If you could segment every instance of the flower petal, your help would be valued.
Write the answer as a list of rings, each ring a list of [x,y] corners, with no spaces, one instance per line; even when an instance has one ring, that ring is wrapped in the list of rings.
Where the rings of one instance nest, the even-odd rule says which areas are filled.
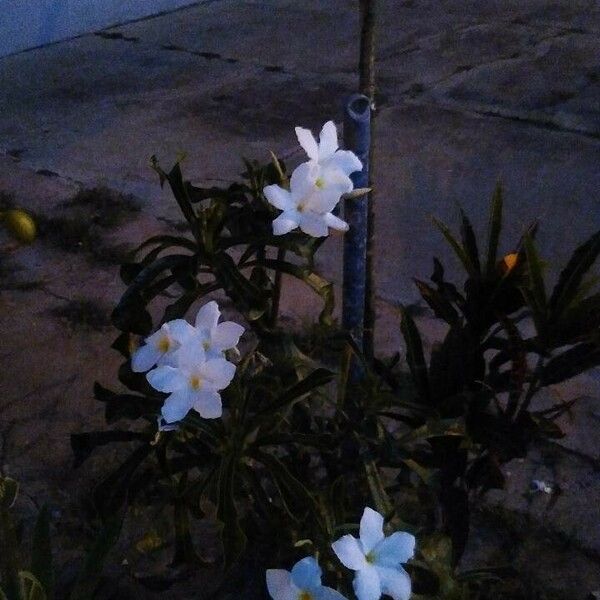
[[[326,213],[328,214],[323,215],[324,220],[327,225],[333,229],[345,232],[349,230],[349,225],[344,221],[331,213]]]
[[[235,365],[222,358],[215,358],[207,361],[199,367],[199,371],[203,379],[215,390],[220,390],[226,388],[231,382],[235,374],[236,369]]]
[[[314,163],[306,162],[299,165],[292,173],[290,180],[290,191],[292,200],[295,207],[303,200],[315,190],[315,185],[319,171],[319,167]]]
[[[265,187],[263,190],[264,195],[268,202],[276,208],[284,211],[293,209],[295,207],[290,192],[278,185],[273,184]]]
[[[194,327],[184,319],[175,319],[167,323],[170,336],[177,342],[181,344],[188,340],[196,331]]]
[[[266,572],[266,580],[268,592],[273,600],[297,600],[299,590],[291,583],[291,576],[288,571],[279,569],[268,569]]]
[[[203,418],[210,419],[218,418],[222,416],[222,404],[220,394],[215,391],[201,391],[195,393],[193,407]]]
[[[174,392],[166,399],[161,411],[161,413],[165,421],[169,424],[179,421],[185,417],[194,404],[195,394],[190,388],[186,387]]]
[[[283,235],[289,232],[298,227],[298,221],[295,214],[288,212],[284,212],[275,219],[272,224],[273,228],[273,235]]]
[[[383,593],[391,597],[395,600],[409,600],[412,589],[410,577],[402,568],[396,569],[381,567],[375,567],[380,580]]]
[[[333,121],[328,121],[323,127],[320,133],[319,143],[318,148],[319,162],[325,161],[333,155],[338,148],[338,143],[337,130]]]
[[[333,188],[339,190],[340,195],[351,191],[354,187],[353,183],[349,176],[337,168],[323,168],[321,171],[321,176],[325,184],[325,188]]]
[[[344,174],[349,175],[354,172],[362,170],[363,166],[361,161],[353,152],[345,150],[338,150],[329,158],[327,162],[323,164],[324,167],[337,169],[341,170]]]
[[[315,190],[307,199],[305,202],[305,207],[312,212],[322,215],[333,210],[340,200],[343,192],[338,186],[334,186]]]
[[[296,127],[295,130],[298,140],[298,141],[307,154],[309,158],[317,162],[319,158],[319,151],[317,143],[312,133],[309,129],[302,128],[300,127]]]
[[[182,371],[171,366],[160,366],[147,373],[146,378],[152,387],[158,391],[165,392],[173,392],[185,386],[187,380]]]
[[[367,554],[380,542],[384,539],[383,527],[384,519],[382,515],[369,507],[365,507],[360,523],[360,539],[362,547],[364,553]]]
[[[133,371],[139,373],[147,371],[156,365],[158,361],[164,354],[152,343],[141,346],[132,356],[131,361],[131,367]]]
[[[329,587],[324,586],[313,592],[315,600],[347,600],[341,593]]]
[[[187,371],[191,371],[195,370],[206,361],[206,353],[202,344],[205,338],[197,332],[191,337],[169,357],[168,364],[172,365]]]
[[[321,586],[322,571],[314,557],[306,557],[295,564],[291,572],[291,578],[293,583],[302,590],[310,591]]]
[[[398,568],[400,564],[408,562],[414,555],[415,545],[416,541],[414,536],[409,533],[403,532],[395,532],[395,533],[379,542],[373,551],[375,561],[377,565],[387,567]]]
[[[356,573],[353,583],[353,587],[358,600],[379,600],[382,593],[382,587],[380,581],[379,575],[375,568],[367,564],[366,568],[362,569]]]
[[[367,565],[364,553],[363,553],[359,542],[353,535],[345,535],[332,544],[332,549],[342,564],[348,568],[354,570],[358,570],[362,569]]]
[[[216,302],[215,301],[211,301],[201,307],[196,317],[195,326],[198,328],[204,329],[211,332],[216,326],[220,317],[220,311]]]
[[[213,333],[212,338],[212,347],[217,350],[227,350],[235,347],[238,343],[241,336],[244,332],[245,328],[234,322],[229,321],[218,324]]]
[[[314,213],[307,212],[300,215],[300,220],[299,224],[302,231],[305,233],[314,237],[323,237],[328,235],[328,228],[322,215],[318,215]]]

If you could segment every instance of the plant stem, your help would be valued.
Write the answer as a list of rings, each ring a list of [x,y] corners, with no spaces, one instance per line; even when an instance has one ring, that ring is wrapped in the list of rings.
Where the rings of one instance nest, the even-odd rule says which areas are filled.
[[[361,28],[359,68],[359,91],[369,98],[371,103],[372,117],[374,116],[375,108],[375,48],[376,0],[360,0]],[[375,306],[374,257],[375,227],[375,194],[372,190],[368,196],[367,244],[366,249],[366,279],[364,325],[364,349],[367,360],[372,360],[374,351]],[[369,153],[369,179],[368,186],[373,188],[374,170],[374,159],[375,139],[374,130],[375,122],[371,118],[371,137]]]

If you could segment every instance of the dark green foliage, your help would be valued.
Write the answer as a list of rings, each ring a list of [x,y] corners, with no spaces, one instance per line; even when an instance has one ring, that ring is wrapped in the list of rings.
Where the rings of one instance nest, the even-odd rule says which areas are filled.
[[[460,292],[455,284],[446,281],[441,263],[435,258],[432,285],[416,280],[419,291],[437,317],[445,321],[450,328],[441,343],[435,344],[428,361],[424,357],[420,336],[412,318],[403,310],[402,332],[407,346],[407,359],[416,393],[415,401],[443,419],[456,419],[464,424],[465,445],[455,438],[440,436],[430,442],[430,453],[414,459],[423,466],[436,469],[440,475],[434,485],[442,511],[441,529],[451,536],[456,561],[460,556],[467,540],[469,499],[473,495],[505,484],[500,465],[516,457],[524,457],[530,444],[537,439],[561,436],[560,429],[552,422],[565,411],[563,405],[537,412],[532,405],[535,395],[545,386],[558,383],[600,364],[600,307],[598,294],[591,294],[595,280],[589,278],[589,271],[600,252],[600,232],[576,249],[549,296],[544,274],[544,263],[539,256],[534,240],[536,226],[530,227],[508,256],[499,259],[497,251],[501,228],[502,194],[498,186],[492,202],[487,249],[483,268],[474,230],[466,216],[461,210],[461,242],[444,225],[435,221],[465,270],[467,278]],[[521,324],[529,320],[535,325],[535,334],[527,337]]]
[[[587,274],[600,250],[596,236],[577,250],[551,293],[534,242],[536,226],[530,227],[506,257],[498,257],[503,197],[499,187],[492,201],[487,248],[481,253],[473,227],[462,211],[460,237],[436,221],[468,275],[462,288],[446,280],[443,264],[436,258],[430,282],[415,280],[425,302],[448,326],[447,335],[426,355],[413,312],[403,307],[401,328],[406,344],[406,371],[399,356],[366,360],[352,338],[332,324],[333,286],[314,271],[314,254],[321,242],[298,232],[275,238],[270,231],[275,213],[261,194],[265,185],[287,180],[283,166],[277,159],[267,166],[247,161],[243,181],[224,188],[198,188],[184,180],[178,164],[167,173],[152,161],[162,183],[168,183],[192,234],[154,236],[139,247],[134,261],[121,265],[121,276],[127,288],[111,317],[121,332],[113,347],[125,357],[118,378],[127,391],[118,393],[96,384],[95,397],[105,404],[105,418],[117,429],[74,435],[71,442],[79,465],[99,446],[115,443],[125,452],[121,462],[97,487],[93,496],[96,512],[106,526],[129,505],[158,508],[172,516],[173,565],[202,565],[192,520],[212,515],[219,521],[222,546],[222,593],[263,587],[256,574],[267,566],[282,565],[318,549],[323,567],[337,570],[330,548],[333,539],[353,531],[366,504],[384,513],[391,526],[417,533],[420,553],[410,567],[416,593],[425,598],[487,598],[501,573],[487,569],[457,575],[455,567],[468,539],[472,499],[491,488],[504,486],[501,464],[525,454],[533,440],[562,435],[554,422],[567,405],[536,411],[530,404],[541,387],[563,380],[600,363],[600,301]],[[224,294],[250,327],[248,346],[231,385],[222,394],[225,410],[221,420],[205,420],[192,410],[176,430],[157,432],[156,421],[165,396],[149,387],[144,375],[132,372],[129,359],[136,335],[147,335],[168,320],[183,317],[213,291]],[[296,338],[276,325],[281,275],[298,278],[323,299],[322,317],[307,336]],[[168,302],[159,319],[153,319],[155,302],[161,297]],[[527,336],[520,324],[529,318],[535,325],[535,334]],[[363,378],[350,377],[351,364],[360,364]],[[339,577],[339,590],[351,593]]]

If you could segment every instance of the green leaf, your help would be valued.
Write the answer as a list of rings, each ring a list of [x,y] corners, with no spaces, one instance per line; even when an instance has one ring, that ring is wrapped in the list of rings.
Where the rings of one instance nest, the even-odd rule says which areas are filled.
[[[192,266],[192,257],[188,255],[170,255],[158,259],[146,267],[135,277],[115,308],[112,314],[113,324],[119,329],[142,335],[146,335],[152,331],[152,320],[145,307],[148,298],[144,298],[144,293],[158,276],[165,271],[186,265]],[[159,293],[161,289],[155,289],[154,294]]]
[[[285,464],[278,457],[260,450],[252,454],[252,455],[267,468],[271,476],[278,481],[280,489],[286,493],[286,504],[290,504],[297,507],[301,506],[304,510],[312,513],[315,519],[320,520],[320,513],[315,499],[307,487],[297,478],[293,475]]]
[[[97,400],[106,403],[105,414],[106,423],[111,424],[120,419],[134,420],[144,416],[157,415],[163,402],[160,398],[150,398],[146,396],[130,394],[117,394],[95,382],[94,387],[94,396]]]
[[[18,576],[19,560],[19,548],[16,529],[14,522],[9,512],[16,499],[19,487],[17,482],[10,478],[0,476],[0,550],[0,577],[5,593],[9,600],[20,600],[19,595],[19,581]]]
[[[265,415],[274,415],[288,408],[315,389],[328,384],[334,378],[334,373],[324,368],[319,368],[300,381],[295,384],[278,397],[272,404],[261,411],[255,417],[260,421]]]
[[[37,579],[43,588],[48,598],[53,598],[54,582],[54,576],[53,561],[50,534],[50,511],[47,506],[43,506],[39,513],[35,526],[33,534],[31,562],[31,572]]]
[[[434,312],[436,316],[450,324],[455,324],[460,320],[457,312],[450,302],[438,291],[434,289],[423,281],[417,279],[413,279],[418,288],[421,295]]]
[[[97,485],[93,495],[95,504],[102,518],[106,520],[120,510],[127,500],[132,479],[136,471],[152,451],[153,447],[147,441],[136,449],[135,449],[131,455],[113,472]]]
[[[241,273],[230,256],[225,253],[220,253],[214,257],[213,263],[214,273],[217,280],[227,294],[241,311],[243,312],[248,320],[253,321],[257,320],[267,311],[268,307],[267,296],[264,291],[249,280]]]
[[[544,386],[555,384],[571,378],[597,366],[600,365],[600,345],[597,343],[581,343],[569,349],[547,362],[542,371],[541,381]]]
[[[468,253],[456,239],[445,224],[439,221],[434,217],[432,217],[434,223],[438,228],[446,239],[454,251],[468,273],[471,277],[475,277],[478,275],[478,271],[472,261]]]
[[[526,254],[529,278],[528,287],[528,300],[533,304],[531,307],[537,322],[541,325],[545,324],[547,315],[547,300],[542,271],[542,265],[532,238],[528,233],[524,237],[524,246]]]
[[[467,254],[475,272],[476,277],[481,275],[481,271],[478,246],[477,247],[476,237],[471,223],[464,211],[461,208],[460,212],[461,218],[461,235],[464,249]]]
[[[307,284],[316,293],[324,300],[324,307],[320,315],[319,320],[322,325],[329,325],[333,322],[331,316],[334,305],[334,294],[333,285],[315,272],[310,269],[293,264],[288,262],[271,259],[264,259],[251,262],[246,266],[258,265],[293,276]]]
[[[135,251],[137,253],[151,246],[157,245],[161,247],[161,250],[170,247],[183,247],[195,253],[198,251],[198,246],[196,242],[188,238],[182,236],[164,235],[157,235],[149,238],[137,247]]]
[[[576,296],[585,276],[600,254],[600,230],[575,250],[567,265],[560,275],[558,282],[553,291],[550,301],[550,309],[554,318],[558,317],[571,303]]]
[[[364,460],[364,466],[365,472],[372,498],[378,512],[385,516],[389,516],[393,511],[394,506],[386,491],[378,469],[376,463],[372,460]]]
[[[113,514],[105,523],[97,535],[92,546],[88,552],[80,569],[73,589],[68,600],[92,600],[100,579],[107,556],[118,540],[122,525],[122,516]]]
[[[81,465],[91,454],[96,447],[116,442],[129,442],[138,440],[149,441],[150,439],[148,435],[139,432],[124,430],[110,430],[106,431],[89,432],[71,435],[71,447],[75,456],[75,468]]]
[[[225,564],[226,568],[234,564],[244,551],[246,546],[247,538],[240,525],[240,520],[235,501],[235,492],[236,464],[233,456],[225,456],[221,463],[218,480],[217,517],[222,525],[221,535],[223,547]]]
[[[426,424],[407,433],[398,439],[398,444],[401,446],[407,444],[439,437],[460,437],[465,435],[465,426],[462,418],[452,418],[448,419],[441,419],[429,420]]]
[[[423,402],[430,403],[430,390],[427,366],[425,362],[421,337],[414,321],[406,309],[400,305],[401,317],[401,332],[406,343],[407,360],[415,385]]]
[[[6,510],[11,508],[16,500],[19,489],[19,483],[12,478],[0,476],[0,508]]]
[[[501,184],[498,181],[492,200],[490,211],[490,216],[488,228],[488,243],[486,267],[485,273],[487,278],[491,278],[495,272],[497,257],[499,240],[502,224],[503,200],[503,192]]]
[[[27,571],[20,571],[19,574],[20,592],[22,600],[47,600],[48,596],[47,596],[43,587],[39,580],[31,573]]]

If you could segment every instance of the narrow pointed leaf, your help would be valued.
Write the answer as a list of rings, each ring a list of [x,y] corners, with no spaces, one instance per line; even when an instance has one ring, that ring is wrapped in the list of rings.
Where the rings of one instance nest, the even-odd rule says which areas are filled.
[[[429,404],[430,400],[430,390],[427,366],[425,362],[421,337],[414,321],[404,307],[400,307],[401,313],[401,331],[405,341],[406,347],[408,365],[412,375],[414,383],[423,401]]]
[[[461,219],[461,234],[463,247],[469,258],[474,270],[474,275],[480,275],[481,271],[479,254],[479,250],[477,245],[476,238],[472,225],[465,212],[461,209],[460,211]]]
[[[580,286],[589,270],[600,254],[600,230],[575,250],[567,265],[560,275],[559,280],[553,291],[550,301],[550,309],[554,316],[559,316],[570,304],[577,294]]]
[[[38,516],[33,533],[31,571],[42,586],[48,598],[53,598],[54,580],[54,575],[50,533],[50,511],[47,506],[43,506]]]
[[[547,299],[542,270],[542,265],[535,246],[531,236],[527,235],[524,238],[524,244],[526,256],[529,276],[529,290],[534,303],[533,309],[542,317],[545,319],[547,312]]]
[[[490,211],[490,216],[488,230],[488,243],[486,267],[486,276],[491,277],[494,273],[497,257],[499,240],[502,224],[503,200],[502,184],[498,183],[493,196]]]
[[[433,217],[433,221],[450,245],[463,265],[469,275],[475,277],[478,272],[469,255],[460,243],[456,239],[445,224]]]

